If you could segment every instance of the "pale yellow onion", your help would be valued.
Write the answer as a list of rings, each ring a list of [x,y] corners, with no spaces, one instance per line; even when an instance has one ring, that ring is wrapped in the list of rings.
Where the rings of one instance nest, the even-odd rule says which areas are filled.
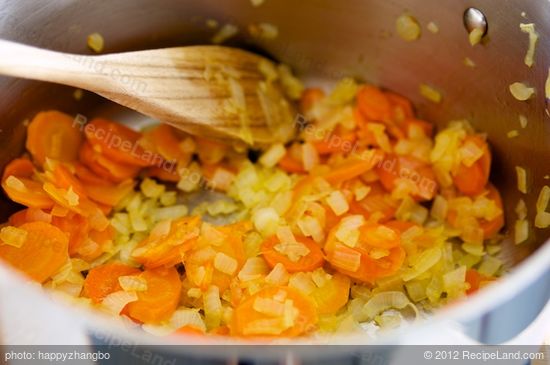
[[[372,319],[377,315],[389,309],[403,309],[409,305],[415,312],[418,317],[418,311],[416,307],[407,297],[403,292],[395,291],[389,291],[376,294],[364,304],[363,310],[368,317]]]

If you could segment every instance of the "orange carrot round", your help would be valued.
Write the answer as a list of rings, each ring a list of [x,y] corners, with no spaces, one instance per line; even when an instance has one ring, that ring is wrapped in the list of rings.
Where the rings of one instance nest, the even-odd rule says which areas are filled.
[[[151,166],[162,161],[160,158],[154,162],[154,154],[140,146],[138,142],[142,136],[141,133],[135,131],[121,124],[103,119],[98,118],[91,121],[84,127],[84,132],[89,143],[96,148],[98,152],[115,161],[124,164],[143,167]]]
[[[257,337],[269,337],[273,336],[288,337],[296,337],[307,333],[314,329],[318,319],[315,306],[312,300],[305,296],[295,289],[289,287],[279,286],[274,286],[265,288],[246,299],[235,308],[232,320],[230,326],[231,334],[236,336]],[[288,326],[284,326],[283,313],[279,316],[272,316],[258,312],[255,308],[255,303],[257,298],[273,299],[274,297],[278,297],[282,299],[281,305],[287,300],[292,301],[293,309],[297,311],[294,320],[289,322]],[[275,325],[268,326],[258,326],[259,321],[266,321]]]
[[[29,159],[25,157],[17,158],[9,162],[4,169],[2,177],[2,182],[6,180],[7,177],[11,176],[28,178],[31,179],[35,171],[35,167]]]
[[[26,178],[17,178],[12,176],[7,177],[5,181],[2,182],[2,187],[11,200],[20,204],[30,207],[45,209],[48,209],[53,207],[55,203],[43,189],[43,185],[36,181]]]
[[[31,278],[41,283],[45,281],[59,270],[68,259],[68,238],[60,229],[50,224],[43,222],[31,222],[22,224],[19,228],[26,232],[26,237],[22,246],[18,248],[4,243],[0,241],[0,258],[24,273]]]
[[[390,100],[388,98],[381,90],[376,87],[370,85],[366,85],[361,87],[357,93],[357,104],[360,111],[367,120],[376,121],[388,121],[392,113]]]
[[[371,257],[370,253],[374,247],[368,243],[373,243],[381,245],[379,241],[369,241],[361,237],[355,247],[350,247],[338,241],[335,235],[338,227],[334,227],[329,234],[324,249],[327,259],[336,270],[348,276],[363,282],[372,283],[378,279],[392,275],[402,266],[405,258],[405,252],[400,245],[400,237],[398,246],[394,246],[395,243],[389,244],[385,245],[394,247],[388,249],[387,255],[377,259]],[[344,262],[342,258],[346,258]]]
[[[374,150],[372,154],[368,155],[368,158],[348,159],[347,161],[336,167],[331,171],[324,175],[324,179],[333,184],[338,184],[350,180],[363,174],[369,171],[373,168],[383,159],[384,153],[380,150]]]
[[[455,185],[459,191],[466,195],[473,196],[480,194],[484,190],[489,178],[491,162],[491,154],[486,141],[478,135],[470,135],[465,138],[464,143],[470,141],[474,143],[483,150],[483,154],[472,166],[467,166],[462,163],[459,166],[458,170],[453,175],[453,180]]]
[[[299,161],[295,160],[288,152],[279,160],[278,165],[278,167],[285,171],[289,173],[299,173],[297,174],[305,173],[305,170],[301,161]]]
[[[289,273],[304,271],[311,271],[323,265],[324,260],[322,251],[319,245],[309,238],[302,236],[297,236],[296,240],[306,246],[309,250],[308,254],[299,258],[297,261],[291,261],[289,257],[282,253],[278,252],[275,248],[280,242],[277,236],[271,236],[262,243],[261,252],[268,265],[272,268],[278,263],[283,264]]]
[[[306,113],[318,102],[326,96],[323,90],[319,88],[306,88],[300,98],[299,104],[299,108],[302,113]]]
[[[134,302],[128,303],[127,308],[128,315],[135,320],[144,323],[158,323],[169,318],[178,306],[181,292],[181,279],[176,269],[172,267],[170,268],[162,268],[145,271],[139,275],[147,281],[147,291],[137,292],[138,300]]]
[[[85,296],[89,297],[94,303],[99,303],[109,294],[122,290],[118,280],[122,276],[127,276],[136,275],[140,273],[139,269],[117,262],[110,263],[95,267],[89,271],[84,283],[83,292]]]
[[[45,111],[37,114],[30,123],[27,130],[27,135],[26,148],[32,155],[35,161],[41,165],[43,165],[47,157],[55,160],[69,162],[76,160],[79,147],[82,141],[82,134],[80,129],[80,125],[73,122],[74,118],[58,111]]]

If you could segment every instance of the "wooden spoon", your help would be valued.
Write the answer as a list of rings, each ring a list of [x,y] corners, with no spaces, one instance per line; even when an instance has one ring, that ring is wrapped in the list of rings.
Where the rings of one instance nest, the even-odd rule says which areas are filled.
[[[87,90],[192,134],[224,140],[240,140],[255,146],[287,141],[293,136],[295,129],[293,123],[294,110],[292,105],[285,97],[277,77],[277,71],[274,63],[261,56],[240,49],[218,46],[191,46],[94,56],[68,54],[41,49],[7,41],[0,40],[0,74],[29,79],[53,82]]]

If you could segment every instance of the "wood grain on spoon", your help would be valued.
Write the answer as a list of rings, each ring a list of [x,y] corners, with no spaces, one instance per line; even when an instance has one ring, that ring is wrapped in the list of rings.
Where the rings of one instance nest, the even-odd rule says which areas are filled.
[[[88,90],[192,134],[226,140],[242,140],[254,146],[289,140],[294,133],[292,104],[285,98],[280,83],[271,76],[277,75],[275,64],[260,56],[240,49],[218,46],[192,46],[93,56],[85,56],[61,53],[0,40],[0,74],[24,78],[58,83]]]

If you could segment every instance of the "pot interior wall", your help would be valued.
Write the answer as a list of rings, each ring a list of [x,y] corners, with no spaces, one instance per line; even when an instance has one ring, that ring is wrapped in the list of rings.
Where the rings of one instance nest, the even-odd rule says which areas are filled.
[[[528,68],[523,62],[528,43],[527,36],[519,30],[519,23],[535,23],[543,44],[550,34],[550,5],[541,1],[455,1],[442,3],[436,0],[417,1],[409,0],[398,1],[352,0],[338,2],[327,0],[269,0],[255,9],[248,0],[217,1],[213,0],[121,0],[114,2],[83,0],[39,2],[28,0],[5,0],[0,5],[0,37],[55,50],[84,54],[92,53],[86,46],[86,35],[100,32],[106,40],[105,53],[169,46],[208,43],[215,31],[205,26],[206,19],[217,19],[220,24],[233,23],[241,29],[240,35],[226,43],[262,52],[292,66],[300,76],[311,82],[325,82],[351,76],[395,90],[414,101],[420,116],[441,126],[454,119],[469,119],[477,129],[488,133],[494,157],[494,182],[504,193],[508,228],[515,220],[514,207],[522,197],[530,208],[529,219],[534,221],[534,205],[540,188],[547,182],[543,177],[549,172],[545,162],[550,161],[550,120],[545,110],[544,86],[550,58],[549,47],[537,49],[534,67]],[[80,113],[91,118],[107,103],[89,92],[78,102],[72,96],[73,88],[0,77],[0,168],[23,151],[25,132],[24,121],[43,109],[59,109],[72,114]],[[487,17],[489,29],[485,44],[470,47],[463,23],[463,10],[477,4]],[[549,231],[533,229],[528,242],[518,246],[507,242],[504,255],[511,264],[516,264],[540,246],[549,236]],[[406,43],[395,34],[395,19],[404,12],[412,14],[422,26],[421,39]],[[274,40],[257,41],[247,35],[248,24],[266,22],[279,26],[279,36]],[[537,88],[537,97],[525,103],[512,99],[507,86],[516,81],[526,82]],[[443,101],[436,105],[421,97],[418,91],[419,83],[430,84],[443,92]],[[515,166],[523,166],[528,170],[529,193],[523,197],[516,189]],[[3,196],[0,202],[0,220],[4,221],[16,207]],[[529,123],[527,129],[521,129],[518,121],[519,113],[527,116]],[[425,27],[431,20],[439,26],[439,32],[433,35]],[[520,136],[510,140],[505,134],[512,129],[520,130]],[[472,59],[477,67],[467,68],[463,62],[465,57]],[[139,116],[117,107],[131,119]]]

